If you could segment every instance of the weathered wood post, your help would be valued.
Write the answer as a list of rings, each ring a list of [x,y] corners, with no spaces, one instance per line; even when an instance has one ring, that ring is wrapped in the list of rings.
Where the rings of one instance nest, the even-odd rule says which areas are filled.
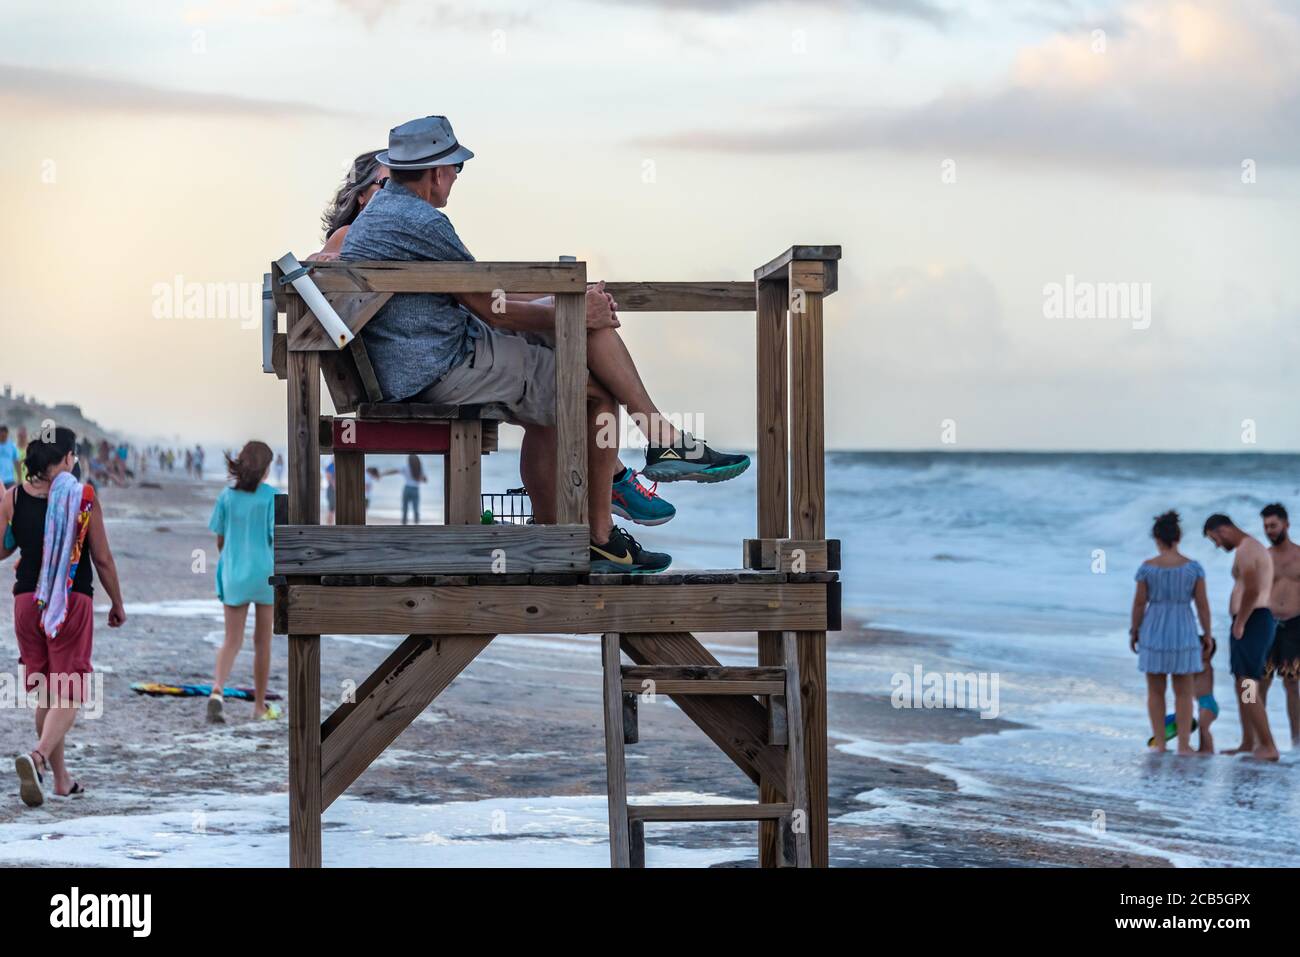
[[[836,289],[839,246],[795,246],[755,271],[757,324],[758,510],[758,538],[822,542],[825,538],[823,333],[822,298]],[[828,813],[825,631],[797,633],[805,736],[804,755],[812,864],[819,867],[828,865]],[[758,634],[759,665],[779,665],[782,661],[782,633],[762,630]],[[766,822],[760,824],[760,859],[763,866],[777,866],[779,855],[776,826]],[[775,783],[760,782],[760,801],[777,800]]]
[[[587,411],[586,390],[588,377],[586,351],[585,293],[563,293],[555,295],[556,346],[555,350],[557,455],[556,474],[556,524],[586,525],[588,521],[587,446]]]
[[[801,540],[825,540],[823,325],[822,297],[828,288],[828,271],[837,268],[834,261],[791,259],[788,270],[790,332],[791,538]],[[813,867],[828,866],[828,812],[826,631],[796,633],[804,710],[805,754],[810,842]]]
[[[289,734],[290,864],[294,867],[319,867],[321,863],[321,812],[320,654],[319,635],[290,634],[288,638]],[[291,525],[320,524],[319,409],[320,376],[318,352],[288,352],[287,363],[288,425],[288,520]],[[287,330],[291,332],[307,314],[302,300],[294,294],[286,303]]]
[[[759,538],[784,538],[789,535],[787,422],[788,396],[787,338],[788,278],[784,272],[756,282],[757,458],[757,525]],[[778,843],[779,829],[776,821],[760,821],[759,826],[760,866],[776,868],[780,859]],[[782,633],[778,631],[758,631],[758,665],[775,666],[783,663]],[[774,782],[762,781],[759,788],[759,801],[767,803],[785,799]]]

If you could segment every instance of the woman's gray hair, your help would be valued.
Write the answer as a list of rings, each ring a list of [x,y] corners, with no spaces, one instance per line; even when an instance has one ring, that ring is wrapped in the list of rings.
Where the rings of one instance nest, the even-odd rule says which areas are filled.
[[[322,223],[326,240],[337,229],[351,224],[361,211],[360,195],[376,182],[375,178],[380,166],[376,159],[380,151],[376,150],[361,154],[354,160],[347,176],[322,216]]]

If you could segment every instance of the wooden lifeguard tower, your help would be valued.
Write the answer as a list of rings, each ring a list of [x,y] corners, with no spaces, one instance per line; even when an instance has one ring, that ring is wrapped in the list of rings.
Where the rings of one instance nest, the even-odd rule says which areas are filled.
[[[823,298],[836,290],[839,246],[795,246],[756,270],[752,282],[607,282],[622,312],[752,312],[757,319],[757,534],[739,544],[743,568],[627,576],[590,573],[587,528],[585,262],[474,263],[310,263],[310,278],[355,335],[393,293],[529,293],[556,297],[557,525],[481,524],[480,456],[495,450],[499,412],[489,407],[442,407],[383,402],[359,336],[340,349],[274,265],[271,273],[274,310],[285,314],[284,332],[274,332],[271,365],[288,390],[288,492],[275,537],[275,633],[289,636],[290,856],[292,866],[321,866],[321,814],[497,635],[601,634],[611,858],[614,867],[644,866],[644,825],[660,821],[757,821],[763,866],[827,865],[826,633],[840,628],[839,547],[824,535]],[[628,802],[623,748],[638,741],[637,700],[646,691],[667,694],[758,787],[753,804],[647,806]],[[412,452],[444,456],[444,526],[366,526],[364,495],[365,455]],[[320,634],[406,635],[349,701],[321,721]],[[722,667],[694,635],[725,631],[757,634],[755,667]],[[337,525],[320,525],[320,453],[334,454]],[[322,376],[339,415],[321,416],[319,402]]]

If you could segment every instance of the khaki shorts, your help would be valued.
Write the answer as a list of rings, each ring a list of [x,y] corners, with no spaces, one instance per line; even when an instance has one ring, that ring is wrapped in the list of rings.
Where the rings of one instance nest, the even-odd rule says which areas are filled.
[[[507,408],[512,422],[548,426],[555,424],[555,358],[552,334],[497,330],[476,317],[470,320],[477,324],[479,333],[473,354],[434,383],[407,401],[455,405],[475,405],[498,404]]]

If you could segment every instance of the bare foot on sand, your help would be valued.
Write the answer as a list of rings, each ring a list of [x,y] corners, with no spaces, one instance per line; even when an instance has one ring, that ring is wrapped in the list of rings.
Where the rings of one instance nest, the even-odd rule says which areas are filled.
[[[1271,761],[1278,761],[1280,756],[1276,748],[1272,746],[1267,747],[1259,746],[1250,752],[1251,757],[1258,760]]]
[[[1233,755],[1252,751],[1252,746],[1244,743],[1233,748],[1226,749],[1220,753],[1227,755]]]
[[[1197,756],[1201,753],[1189,746],[1187,747],[1179,747],[1175,753],[1179,756]]]
[[[1149,753],[1162,754],[1167,752],[1167,748],[1162,744],[1158,745],[1150,745],[1148,748]]]

